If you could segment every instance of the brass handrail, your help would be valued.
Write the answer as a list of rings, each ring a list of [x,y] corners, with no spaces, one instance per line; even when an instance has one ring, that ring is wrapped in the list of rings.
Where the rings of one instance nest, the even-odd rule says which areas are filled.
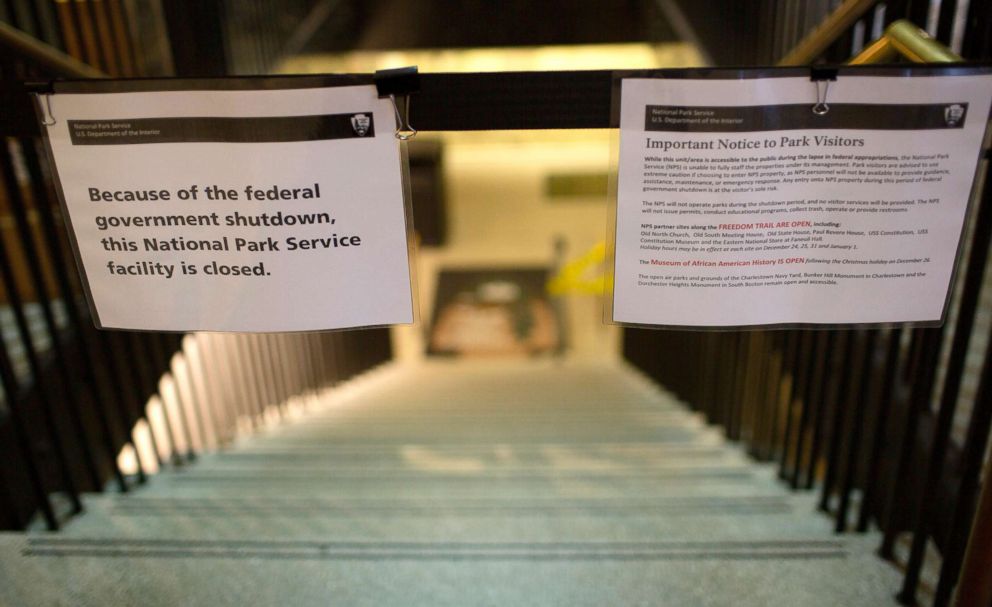
[[[893,22],[887,27],[882,37],[867,47],[848,63],[855,65],[890,61],[901,55],[914,62],[929,63],[960,62],[964,60],[911,22],[904,19]],[[806,65],[812,63],[821,55],[868,10],[877,4],[877,0],[847,0],[782,58],[778,64],[784,66]]]
[[[890,62],[900,55],[916,63],[945,63],[960,62],[964,59],[933,38],[928,33],[906,19],[893,22],[887,27],[883,35],[847,63],[855,65]]]
[[[0,48],[7,48],[20,55],[29,59],[41,67],[60,77],[85,79],[90,78],[106,78],[105,73],[58,50],[5,23],[0,22]]]

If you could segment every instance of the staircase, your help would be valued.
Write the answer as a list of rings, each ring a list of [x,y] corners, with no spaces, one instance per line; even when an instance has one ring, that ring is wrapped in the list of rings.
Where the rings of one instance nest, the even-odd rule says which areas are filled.
[[[59,533],[0,534],[0,605],[210,605],[656,605],[699,606],[890,605],[900,572],[873,554],[880,540],[874,534],[833,536],[830,520],[815,512],[814,497],[785,490],[770,467],[757,464],[630,366],[550,361],[433,361],[381,367],[323,395],[307,412],[179,470],[162,473],[133,494],[87,497],[87,511]]]

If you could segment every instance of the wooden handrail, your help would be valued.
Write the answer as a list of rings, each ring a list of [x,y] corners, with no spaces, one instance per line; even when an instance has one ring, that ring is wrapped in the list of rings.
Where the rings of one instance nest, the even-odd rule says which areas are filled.
[[[5,23],[0,22],[0,47],[9,49],[15,53],[29,59],[39,66],[49,71],[56,76],[68,78],[86,79],[93,78],[105,78],[106,74],[60,51]]]

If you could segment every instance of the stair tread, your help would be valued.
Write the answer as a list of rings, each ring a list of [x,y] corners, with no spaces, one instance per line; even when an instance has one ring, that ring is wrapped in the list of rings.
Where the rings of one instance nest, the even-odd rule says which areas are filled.
[[[126,495],[107,494],[86,496],[87,513],[72,520],[60,534],[0,534],[0,604],[21,604],[27,595],[36,603],[165,605],[183,603],[193,592],[202,605],[324,605],[332,592],[336,603],[354,605],[658,604],[703,605],[873,605],[889,603],[899,572],[873,555],[878,534],[834,536],[830,519],[816,512],[816,495],[790,492],[777,477],[774,465],[756,463],[673,397],[627,366],[572,363],[440,361],[409,367],[389,365],[327,394],[308,412],[180,469],[168,470]]]

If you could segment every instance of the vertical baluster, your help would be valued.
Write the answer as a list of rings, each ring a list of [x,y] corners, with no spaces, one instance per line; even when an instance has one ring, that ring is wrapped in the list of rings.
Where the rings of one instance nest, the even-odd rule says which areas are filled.
[[[159,442],[147,412],[146,404],[151,395],[150,382],[144,369],[145,360],[140,358],[133,334],[123,331],[110,331],[109,335],[113,344],[113,348],[118,355],[118,363],[123,372],[129,375],[130,384],[133,391],[132,405],[134,421],[143,420],[147,425],[149,438],[156,464],[161,469],[164,465],[159,446]]]
[[[256,335],[253,339],[255,346],[255,356],[257,360],[263,387],[265,391],[267,406],[275,411],[277,415],[281,418],[283,414],[280,404],[280,400],[275,377],[270,358],[271,354],[266,336],[262,335]]]
[[[158,464],[161,469],[168,462],[175,462],[177,458],[174,441],[172,441],[171,429],[166,426],[162,430],[169,429],[160,435],[156,430],[159,425],[155,423],[155,419],[150,415],[149,402],[158,392],[158,370],[161,366],[152,359],[147,343],[147,336],[144,332],[130,331],[121,331],[126,350],[130,355],[131,368],[135,374],[135,383],[138,387],[139,400],[138,405],[143,412],[154,447]],[[160,445],[164,447],[164,456],[159,449]],[[167,425],[167,417],[163,412],[163,417]]]
[[[972,60],[987,60],[992,58],[992,3],[971,0],[968,6],[967,25],[962,43],[962,55]]]
[[[992,572],[988,565],[992,558],[992,482],[986,477],[978,502],[963,563],[955,601],[955,607],[988,607],[992,602]]]
[[[229,359],[232,374],[239,387],[243,410],[251,422],[252,428],[256,430],[262,427],[263,421],[260,416],[260,411],[256,406],[251,379],[246,368],[238,334],[227,334],[226,338],[229,350]]]
[[[924,487],[924,496],[935,495],[939,487],[948,446],[970,339],[973,331],[992,234],[992,192],[987,187],[977,212],[965,277],[958,310],[957,321],[946,367],[946,377],[928,459]],[[913,521],[914,537],[903,587],[898,597],[903,604],[913,604],[934,514],[933,501],[926,498]],[[985,170],[985,184],[992,182],[992,171],[988,165]]]
[[[35,38],[42,38],[43,35],[41,25],[40,15],[37,6],[33,2],[23,3],[14,2],[8,10],[9,16],[13,18],[12,23],[14,26]]]
[[[717,400],[717,390],[720,367],[718,357],[717,341],[719,337],[714,333],[707,333],[704,338],[703,351],[703,364],[702,371],[705,377],[703,384],[702,399],[700,406],[707,420],[712,423],[714,418]]]
[[[74,9],[71,1],[66,0],[55,2],[58,23],[62,38],[65,52],[77,60],[86,61],[84,54],[82,42],[79,32],[79,28]]]
[[[0,275],[7,301],[10,305],[15,319],[18,335],[23,346],[32,378],[36,389],[47,433],[50,439],[62,480],[75,512],[81,512],[83,508],[78,489],[69,464],[70,459],[66,449],[64,438],[58,428],[56,413],[50,392],[51,385],[44,381],[43,372],[23,308],[24,304],[13,276],[13,270],[5,242],[0,237]],[[7,394],[19,394],[19,392],[9,392]]]
[[[791,381],[790,372],[787,365],[795,346],[790,331],[779,331],[777,355],[778,363],[778,371],[769,396],[770,417],[769,422],[769,450],[767,456],[767,461],[774,461],[780,452],[784,428],[784,418],[783,405],[788,393],[787,389]]]
[[[795,330],[785,330],[781,332],[780,345],[780,368],[778,384],[773,395],[773,412],[774,424],[772,428],[771,449],[769,459],[781,459],[787,435],[790,430],[788,416],[788,401],[792,383],[794,381],[792,363],[796,355],[798,344]]]
[[[94,27],[95,34],[105,70],[111,77],[118,77],[122,75],[120,64],[116,51],[115,43],[108,14],[106,8],[104,0],[89,0],[88,5]]]
[[[795,454],[789,480],[792,489],[798,489],[801,474],[804,451],[813,407],[811,388],[816,367],[820,348],[822,342],[821,333],[812,331],[805,331],[804,334],[808,349],[800,374],[800,379],[793,394],[798,396],[801,401],[801,405],[795,441]]]
[[[905,18],[909,18],[910,5],[912,0],[887,0],[886,3],[885,27],[897,20]]]
[[[235,438],[237,431],[237,412],[232,404],[233,391],[229,388],[227,378],[219,359],[224,355],[218,343],[220,336],[212,333],[199,333],[202,356],[203,383],[212,393],[212,401],[216,405],[212,408],[217,414],[222,435],[225,443],[229,443]]]
[[[864,494],[861,505],[856,530],[863,533],[867,531],[872,510],[876,506],[877,494],[879,490],[881,461],[887,437],[890,433],[891,425],[890,414],[896,394],[896,384],[898,377],[900,346],[902,331],[889,331],[885,360],[885,365],[882,377],[877,409],[875,413],[874,430],[868,460]]]
[[[190,422],[186,409],[185,399],[180,390],[178,379],[173,372],[173,364],[176,351],[173,335],[166,333],[149,334],[153,348],[157,349],[162,364],[160,377],[167,375],[171,377],[174,391],[177,414],[177,421],[187,448],[185,454],[179,454],[180,460],[184,459],[188,461],[194,460],[196,456]],[[168,410],[163,397],[163,412],[168,416]]]
[[[97,331],[92,333],[94,339],[92,340],[100,357],[101,366],[106,367],[114,398],[114,402],[120,425],[134,452],[137,478],[138,482],[144,484],[147,480],[147,475],[141,460],[134,435],[135,430],[133,426],[137,421],[144,419],[145,415],[141,405],[142,400],[128,398],[125,388],[124,382],[133,385],[136,380],[132,377],[124,378],[129,371],[121,359],[128,359],[127,355],[118,346],[118,337],[109,332]],[[81,329],[80,334],[90,329],[82,329],[82,324],[87,321],[82,317],[79,321]],[[80,313],[77,307],[76,312]]]
[[[316,399],[319,389],[319,380],[311,346],[311,334],[300,334],[300,345],[302,357],[305,367],[307,377],[308,387],[312,399]]]
[[[249,336],[245,334],[238,334],[236,337],[238,344],[239,356],[243,370],[243,376],[250,391],[254,410],[261,421],[265,422],[265,401],[258,371],[255,367],[250,351]]]
[[[23,196],[14,170],[10,148],[0,144],[0,174],[7,185],[7,197],[10,211],[14,217],[21,252],[29,275],[31,286],[38,303],[45,329],[49,336],[56,368],[60,377],[61,394],[68,406],[68,417],[82,456],[82,466],[93,489],[98,491],[102,489],[102,477],[94,447],[101,442],[105,448],[109,441],[109,436],[102,441],[93,439],[87,430],[83,418],[83,409],[76,390],[75,373],[70,369],[61,334],[52,309],[51,299],[42,269],[42,262],[32,237],[32,228],[27,218],[26,201]],[[114,454],[112,450],[104,454],[106,458],[114,459]],[[46,381],[39,375],[35,381],[40,382]]]
[[[14,488],[4,471],[0,465],[0,530],[10,530],[19,529],[22,525],[15,506],[10,495],[10,490]]]
[[[782,335],[782,331],[768,331],[766,345],[762,355],[765,360],[765,372],[757,388],[756,397],[759,409],[756,421],[757,438],[753,453],[756,458],[761,461],[768,461],[772,456],[773,447],[772,443],[775,412],[775,397],[781,372],[779,350],[779,346]]]
[[[827,384],[830,378],[833,352],[836,347],[835,331],[825,331],[820,334],[817,365],[814,376],[809,383],[808,393],[813,411],[810,431],[811,436],[806,463],[803,487],[808,490],[813,488],[815,483],[816,469],[820,456],[823,433],[823,427],[825,423]]]
[[[104,6],[109,15],[109,19],[116,48],[116,55],[120,64],[121,75],[125,77],[132,77],[140,75],[136,65],[134,50],[126,20],[125,11],[121,0],[105,0]]]
[[[231,344],[226,334],[214,334],[212,341],[214,348],[214,363],[217,367],[219,374],[223,379],[223,384],[226,388],[226,399],[235,431],[239,431],[242,421],[245,417],[250,425],[254,426],[254,421],[246,407],[246,400],[243,395],[243,386],[239,383],[233,367],[232,350]]]
[[[847,456],[844,468],[843,483],[836,515],[835,532],[840,533],[847,531],[847,522],[851,496],[856,481],[858,456],[861,448],[864,420],[870,394],[872,371],[875,360],[875,349],[877,342],[878,330],[867,330],[863,336],[864,341],[862,345],[863,355],[861,371],[859,377],[860,388],[854,398],[852,405],[852,419]]]
[[[773,384],[777,379],[778,373],[778,364],[777,347],[781,334],[777,331],[766,331],[766,340],[760,355],[764,362],[764,371],[755,389],[755,400],[757,407],[755,422],[755,437],[752,452],[754,457],[759,460],[768,460],[771,449],[771,434],[769,422],[773,415],[772,395],[775,391]]]
[[[319,396],[324,386],[324,379],[323,370],[317,347],[318,341],[318,335],[314,333],[309,333],[306,337],[306,345],[311,366],[312,374],[315,383],[314,388],[315,394]]]
[[[325,355],[323,345],[323,333],[314,333],[312,336],[311,346],[313,350],[320,384],[321,391],[328,386],[329,380],[329,367]]]
[[[35,17],[39,25],[42,39],[47,43],[60,50],[64,50],[64,44],[53,6],[48,2],[32,2],[33,10],[35,10]]]
[[[131,332],[134,346],[141,356],[139,364],[144,369],[147,394],[149,399],[159,393],[160,379],[167,366],[157,343],[157,334],[148,332]],[[182,465],[182,459],[178,451],[176,436],[165,402],[161,403],[162,423],[165,434],[168,461],[175,465]]]
[[[906,18],[921,27],[925,27],[927,23],[930,9],[930,0],[910,0]]]
[[[268,393],[264,371],[257,357],[257,342],[254,335],[244,334],[242,338],[245,358],[253,384],[258,409],[264,420],[268,413],[268,408],[271,402]]]
[[[783,479],[787,478],[792,447],[796,430],[796,400],[795,395],[800,392],[804,366],[803,362],[808,355],[809,340],[807,331],[797,331],[794,336],[796,343],[792,358],[789,363],[791,383],[784,409],[785,423],[780,456],[778,476]]]
[[[910,389],[909,400],[892,487],[886,502],[883,519],[886,525],[882,544],[878,552],[883,558],[893,559],[896,536],[900,530],[896,516],[899,511],[907,512],[916,507],[917,501],[909,492],[910,471],[921,415],[929,407],[932,395],[943,332],[940,328],[914,330],[915,356],[910,374],[913,379]]]
[[[326,367],[329,387],[337,383],[339,377],[338,372],[338,363],[334,349],[334,334],[329,332],[320,334],[320,339],[322,358]]]
[[[835,397],[832,402],[833,406],[833,417],[825,471],[825,476],[818,508],[823,511],[827,511],[837,477],[843,430],[846,425],[846,416],[850,401],[850,391],[851,375],[850,362],[855,353],[857,338],[856,334],[850,332],[845,336],[844,351],[840,361],[839,377]]]
[[[87,0],[70,0],[75,24],[77,24],[82,46],[83,53],[85,57],[85,62],[98,69],[104,69],[104,65],[101,59],[99,46],[97,41],[97,37],[89,7]]]
[[[308,403],[312,403],[315,392],[313,388],[315,383],[312,378],[308,355],[305,346],[305,334],[296,334],[293,339],[294,343],[294,348],[299,366],[298,372],[301,377],[305,399]]]
[[[229,371],[239,403],[239,408],[250,423],[252,428],[257,430],[261,425],[252,397],[251,386],[244,368],[242,360],[238,335],[234,333],[224,335],[226,358]]]
[[[951,44],[951,38],[954,25],[954,21],[958,8],[958,0],[941,0],[938,15],[936,33],[935,38],[940,42],[949,47]]]
[[[285,348],[285,334],[280,333],[273,335],[274,343],[275,363],[275,367],[280,377],[284,387],[284,399],[288,400],[295,395],[295,386],[293,382],[292,377],[288,370],[289,362]]]
[[[740,437],[740,414],[742,406],[742,388],[745,383],[748,369],[748,352],[750,340],[750,333],[740,332],[736,347],[736,356],[735,373],[732,379],[733,390],[729,405],[728,417],[725,427],[727,438],[737,441]]]
[[[933,607],[945,607],[949,602],[959,575],[980,485],[980,479],[992,425],[992,352],[986,352],[978,388],[973,404],[961,457],[961,478],[958,488],[947,541],[944,549],[938,586],[934,598]]]
[[[20,401],[21,395],[21,387],[10,362],[5,344],[0,344],[0,378],[7,400],[8,413],[12,423],[12,430],[24,461],[27,474],[36,505],[41,511],[47,527],[51,532],[59,529],[59,523],[45,486],[29,430],[23,405]],[[58,438],[50,436],[49,440],[54,442]]]
[[[299,366],[296,357],[296,353],[293,347],[293,336],[288,334],[283,334],[281,339],[284,356],[285,366],[286,371],[291,383],[293,396],[297,396],[301,394],[303,388],[302,379],[299,373]]]
[[[271,334],[266,334],[261,336],[263,340],[264,347],[263,351],[265,364],[268,372],[275,397],[275,404],[284,415],[285,393],[281,375],[279,372],[277,354],[274,343],[275,336]]]
[[[208,394],[203,388],[199,376],[200,354],[198,350],[197,335],[195,333],[185,335],[182,342],[183,360],[183,374],[200,433],[201,442],[204,450],[210,448],[220,448],[221,440],[213,414],[212,405]]]
[[[59,234],[52,208],[54,193],[45,179],[35,141],[23,140],[22,147],[34,197],[34,209],[37,215],[43,239],[43,248],[49,252],[50,266],[55,279],[58,296],[62,299],[70,332],[78,340],[79,360],[82,367],[84,382],[89,388],[105,438],[110,443],[106,446],[112,463],[112,469],[120,491],[125,492],[129,489],[117,462],[115,444],[117,434],[121,434],[121,442],[133,446],[127,424],[115,429],[111,422],[115,412],[119,415],[122,410],[121,395],[112,390],[108,393],[99,380],[93,357],[94,345],[89,332],[89,327],[85,327],[79,310],[80,302],[75,296],[66,265],[73,262],[69,260]]]
[[[199,376],[199,383],[208,395],[210,405],[209,410],[212,416],[212,421],[219,441],[226,444],[232,440],[234,423],[232,419],[228,402],[230,391],[225,389],[220,370],[216,362],[216,354],[213,334],[199,333],[196,336],[196,347],[199,365],[197,369]]]

